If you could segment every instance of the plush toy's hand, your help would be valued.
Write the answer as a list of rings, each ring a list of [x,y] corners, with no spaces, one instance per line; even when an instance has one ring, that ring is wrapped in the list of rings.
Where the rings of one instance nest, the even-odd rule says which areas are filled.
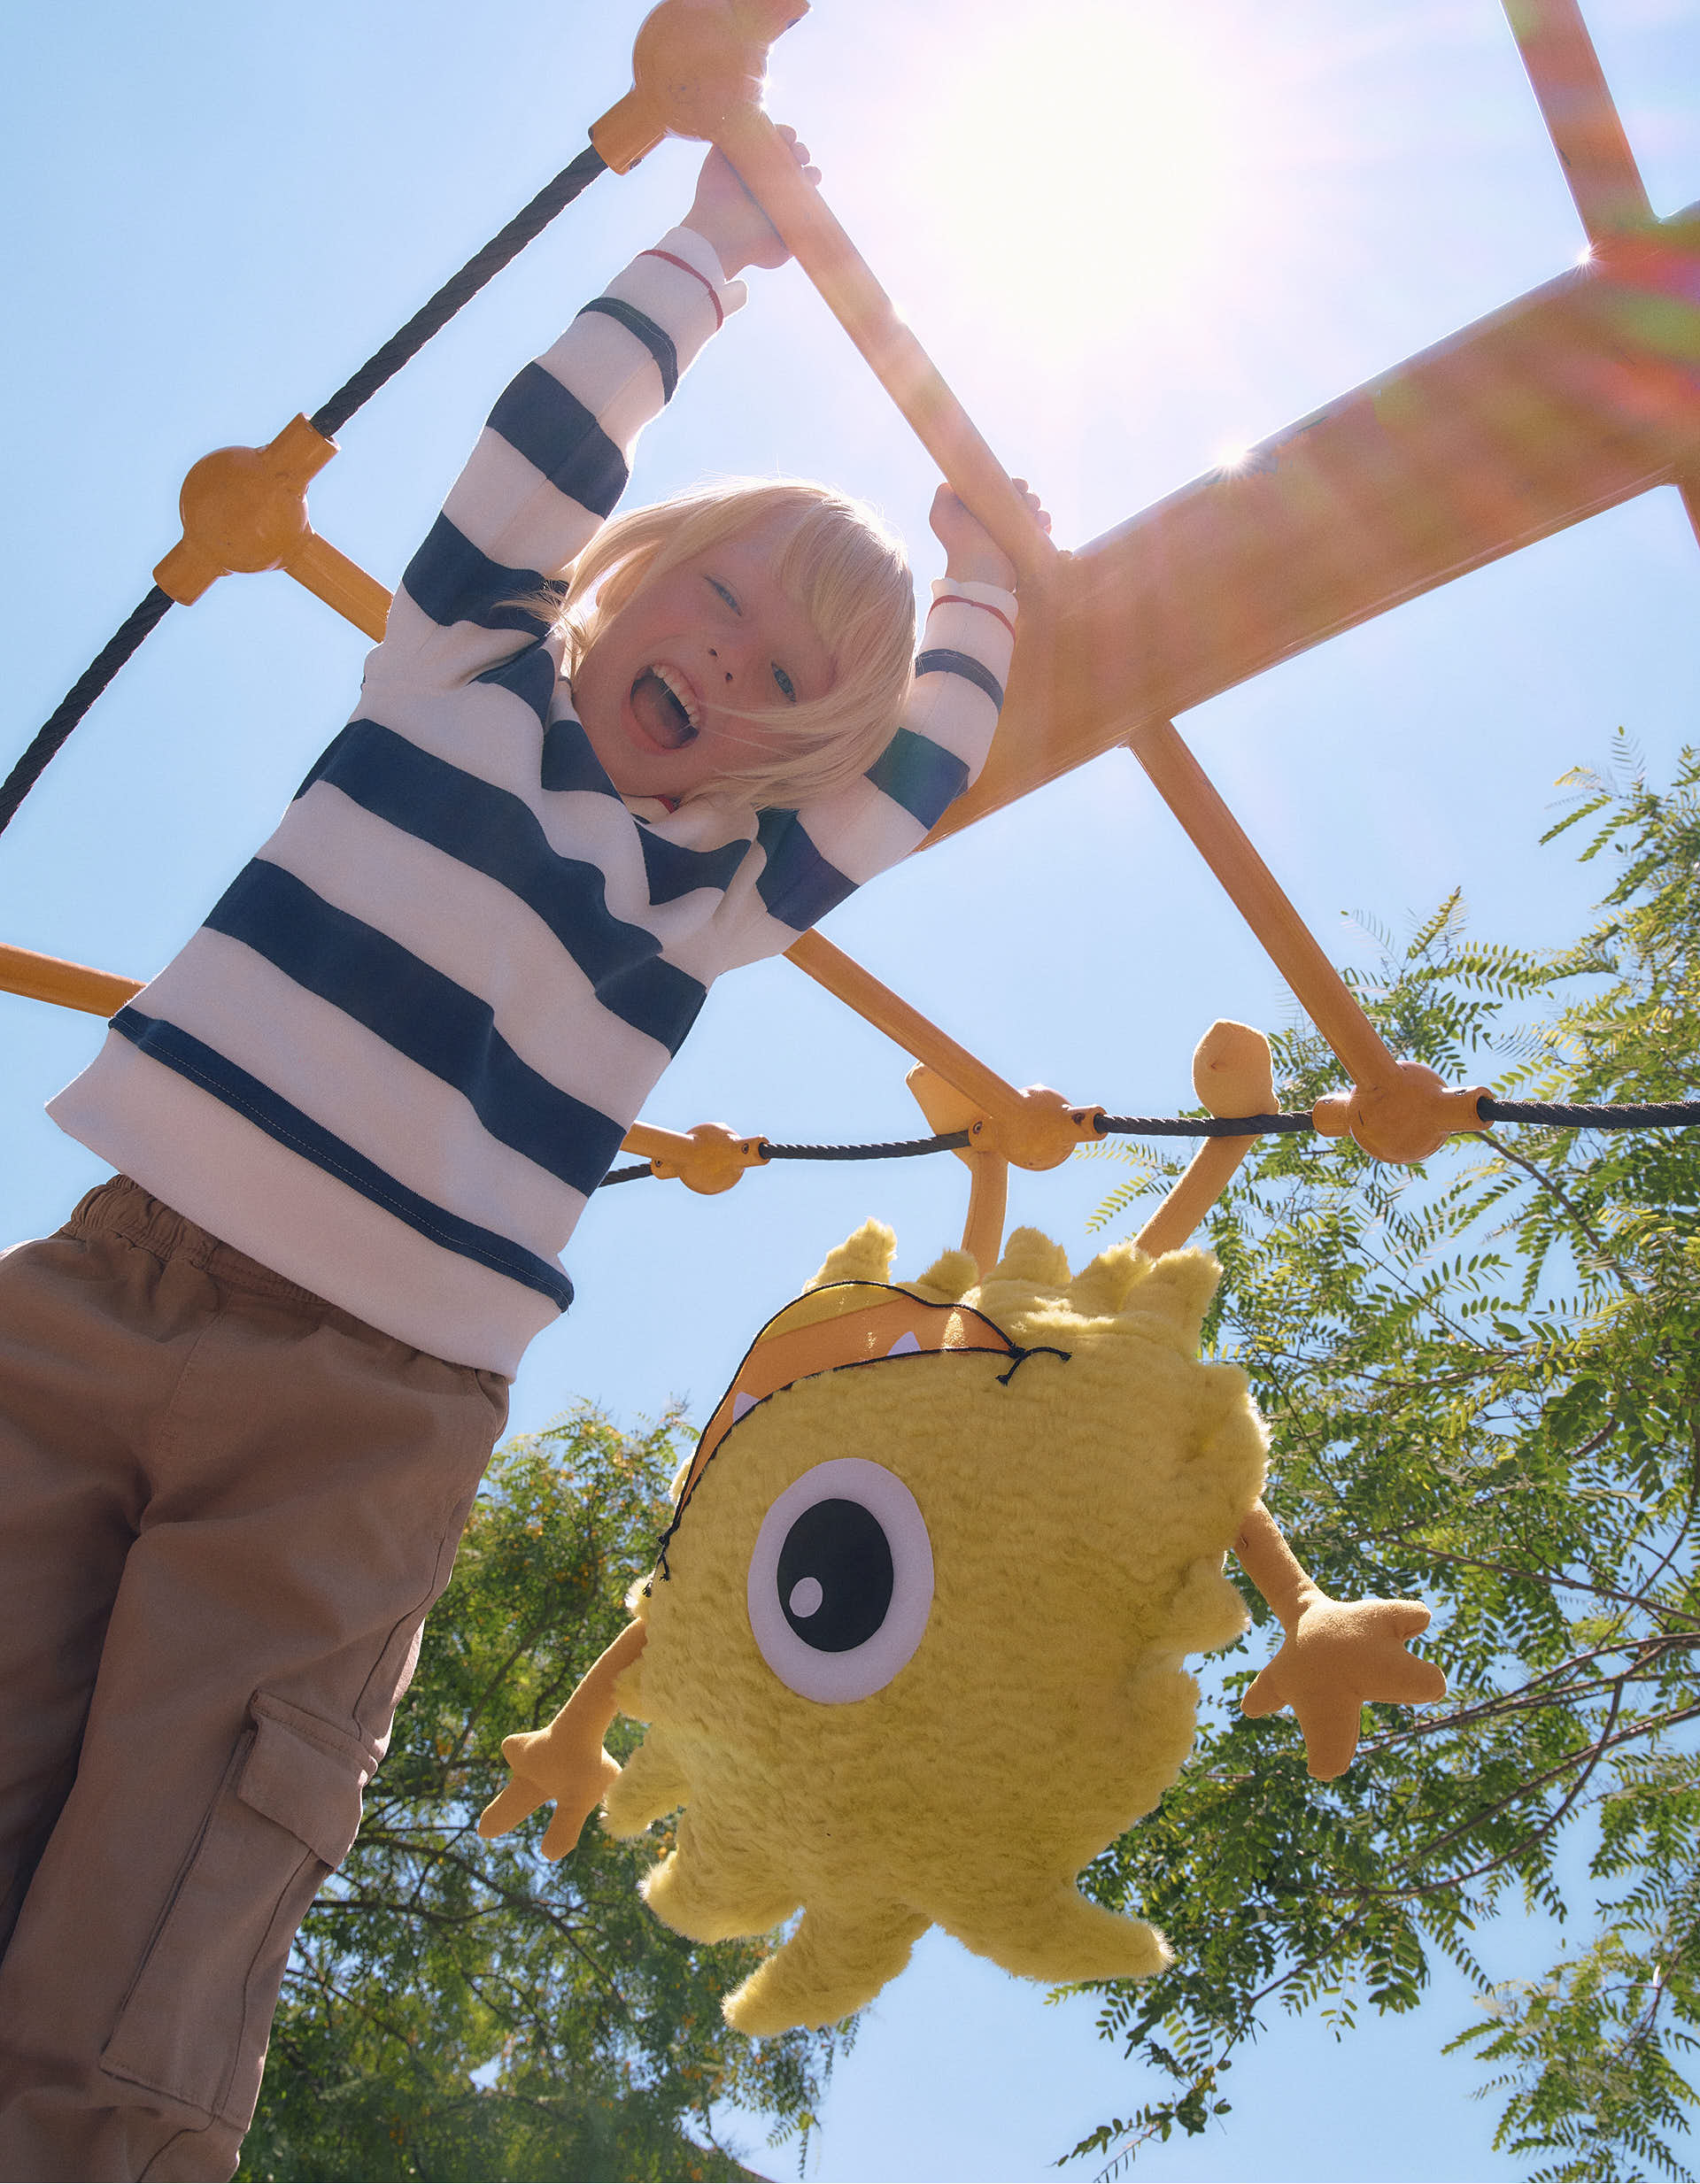
[[[491,1840],[513,1829],[545,1803],[553,1800],[556,1808],[542,1841],[543,1856],[554,1862],[574,1850],[584,1822],[621,1772],[620,1765],[599,1744],[588,1749],[580,1739],[556,1736],[559,1722],[548,1730],[513,1734],[505,1740],[501,1749],[514,1777],[485,1809],[477,1823],[480,1834]]]
[[[1330,1779],[1346,1771],[1357,1748],[1361,1707],[1367,1702],[1425,1703],[1446,1696],[1447,1680],[1437,1664],[1409,1655],[1404,1645],[1427,1627],[1431,1612],[1422,1602],[1373,1600],[1337,1602],[1311,1587],[1279,1653],[1255,1679],[1240,1702],[1244,1714],[1256,1718],[1291,1706],[1305,1738],[1309,1773],[1315,1779]]]
[[[620,1767],[601,1743],[617,1711],[616,1686],[641,1655],[646,1640],[646,1624],[639,1618],[630,1623],[604,1652],[546,1729],[508,1735],[501,1748],[514,1777],[481,1814],[477,1830],[487,1838],[497,1837],[515,1826],[551,1799],[557,1808],[542,1841],[544,1856],[557,1861],[573,1851],[584,1822],[621,1772]]]

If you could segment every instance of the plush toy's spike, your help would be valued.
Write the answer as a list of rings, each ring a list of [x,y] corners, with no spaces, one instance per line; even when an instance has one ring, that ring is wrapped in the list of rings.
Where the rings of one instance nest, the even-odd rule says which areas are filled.
[[[1163,1326],[1164,1339],[1184,1354],[1190,1354],[1196,1351],[1202,1322],[1218,1285],[1222,1269],[1213,1257],[1194,1248],[1171,1253],[1154,1262],[1144,1261],[1123,1307],[1126,1314],[1156,1319]]]
[[[1035,1288],[1065,1289],[1070,1279],[1066,1252],[1036,1229],[1022,1226],[1012,1232],[1005,1246],[1002,1257],[987,1278],[986,1287],[994,1284],[1015,1283]]]
[[[832,1284],[853,1281],[887,1282],[896,1247],[895,1233],[886,1225],[871,1217],[842,1245],[832,1250],[808,1287],[810,1291]]]
[[[948,1305],[959,1302],[978,1282],[978,1269],[973,1256],[963,1249],[947,1250],[919,1279],[902,1285],[927,1301]]]
[[[1134,1245],[1123,1242],[1106,1250],[1088,1263],[1070,1285],[1070,1300],[1073,1308],[1086,1317],[1112,1316],[1120,1313],[1147,1263]]]

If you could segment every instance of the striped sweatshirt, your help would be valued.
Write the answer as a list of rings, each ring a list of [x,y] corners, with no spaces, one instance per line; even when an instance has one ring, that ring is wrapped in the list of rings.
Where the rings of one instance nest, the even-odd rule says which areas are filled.
[[[69,1133],[208,1231],[402,1341],[452,1361],[512,1375],[528,1342],[571,1301],[559,1253],[721,971],[781,951],[876,872],[912,850],[979,769],[994,729],[1012,644],[1010,595],[983,585],[937,585],[909,705],[894,740],[862,780],[795,811],[621,798],[576,721],[556,637],[522,602],[582,552],[623,492],[636,436],[744,292],[701,236],[680,228],[637,259],[502,396],[436,524],[406,569],[352,718],[313,768],[281,823],[180,953],[113,1019],[99,1054],[48,1108]]]

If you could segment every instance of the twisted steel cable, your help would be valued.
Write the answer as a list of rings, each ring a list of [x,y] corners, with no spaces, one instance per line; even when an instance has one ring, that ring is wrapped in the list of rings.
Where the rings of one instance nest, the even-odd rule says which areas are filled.
[[[1478,1101],[1478,1115],[1483,1122],[1503,1121],[1545,1127],[1595,1130],[1681,1127],[1700,1124],[1700,1102],[1605,1105],[1500,1101],[1486,1095]],[[1098,1126],[1100,1135],[1217,1138],[1313,1132],[1316,1126],[1309,1111],[1299,1110],[1240,1117],[1102,1117]],[[968,1148],[970,1135],[965,1130],[917,1140],[889,1141],[860,1146],[764,1145],[763,1164],[771,1160],[846,1161],[913,1157]],[[599,1188],[653,1176],[653,1166],[645,1161],[609,1172]]]
[[[448,281],[314,413],[309,422],[328,439],[572,201],[607,165],[591,144],[542,189]],[[63,698],[0,785],[0,832],[4,830],[31,789],[89,708],[174,603],[155,584]]]

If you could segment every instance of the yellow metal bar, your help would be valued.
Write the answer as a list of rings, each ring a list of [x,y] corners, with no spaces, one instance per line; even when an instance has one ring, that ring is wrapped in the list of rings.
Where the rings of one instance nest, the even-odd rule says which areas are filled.
[[[17,946],[0,944],[0,990],[106,1018],[113,1015],[141,990],[141,982]]]
[[[1263,1033],[1229,1020],[1219,1020],[1207,1032],[1194,1054],[1193,1077],[1197,1097],[1213,1116],[1240,1116],[1273,1113],[1276,1106],[1268,1039]],[[1181,1247],[1202,1222],[1252,1148],[1255,1138],[1208,1138],[1135,1239],[1139,1248],[1154,1257]]]
[[[788,959],[970,1100],[985,1119],[970,1126],[976,1151],[994,1151],[1024,1168],[1041,1170],[1062,1163],[1078,1142],[1097,1137],[1094,1120],[1101,1108],[1071,1107],[1062,1095],[1043,1086],[1016,1090],[818,932],[809,931],[785,951]]]
[[[1453,1089],[1426,1067],[1395,1058],[1175,729],[1167,721],[1148,723],[1131,737],[1128,746],[1354,1081],[1352,1095],[1329,1095],[1314,1109],[1317,1128],[1331,1135],[1349,1133],[1378,1159],[1404,1162],[1424,1160],[1452,1133],[1480,1127],[1476,1105],[1482,1088]]]
[[[1505,12],[1566,181],[1588,237],[1596,243],[1650,223],[1654,217],[1647,192],[1577,0],[1503,0]]]
[[[392,594],[380,583],[317,534],[311,534],[282,565],[286,572],[376,643],[383,639]]]
[[[968,1210],[962,1243],[985,1277],[999,1261],[1007,1209],[1008,1161],[1000,1153],[970,1149],[959,1149],[955,1155],[969,1166],[971,1179]],[[908,1071],[905,1083],[921,1107],[930,1130],[938,1135],[972,1131],[976,1123],[985,1120],[972,1100],[923,1061]]]
[[[969,1154],[971,1174],[970,1202],[961,1246],[975,1261],[983,1280],[999,1262],[1007,1214],[1008,1161],[997,1154],[975,1153]]]
[[[927,1063],[980,1110],[991,1115],[1012,1107],[1020,1098],[1014,1088],[815,930],[801,936],[786,953],[786,958],[918,1060]]]
[[[592,126],[591,141],[612,168],[623,173],[668,133],[713,142],[723,152],[952,485],[1030,583],[1041,585],[1057,566],[1058,553],[995,457],[837,220],[805,179],[761,104],[769,43],[807,11],[802,0],[662,0],[640,26],[633,53],[633,90]]]
[[[1483,566],[1663,484],[1680,482],[1700,516],[1700,381],[1688,362],[1696,336],[1696,283],[1700,278],[1700,206],[1603,246],[1587,267],[1571,270],[1269,437],[1236,466],[1203,475],[1074,552],[1051,598],[1025,597],[1001,728],[980,779],[950,808],[931,839],[954,833],[1124,742],[1139,722],[1173,719],[1286,659]]]
[[[1394,1057],[1171,722],[1161,721],[1141,728],[1128,744],[1147,775],[1356,1083],[1374,1083],[1395,1068]]]
[[[735,107],[714,138],[952,486],[1012,560],[1024,583],[1042,588],[1055,580],[1060,556],[1001,465],[836,218],[800,172],[772,121],[757,104]]]

